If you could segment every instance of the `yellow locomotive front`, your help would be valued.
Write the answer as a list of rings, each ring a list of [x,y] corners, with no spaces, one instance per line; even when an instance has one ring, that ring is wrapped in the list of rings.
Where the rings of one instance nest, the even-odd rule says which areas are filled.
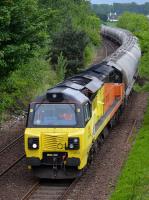
[[[25,148],[27,163],[29,167],[33,170],[35,176],[42,178],[56,178],[60,179],[65,178],[74,178],[81,175],[83,169],[87,163],[88,153],[92,144],[92,136],[90,131],[92,124],[90,119],[91,113],[90,103],[89,103],[87,98],[78,91],[73,91],[70,89],[66,89],[65,91],[60,89],[59,91],[52,90],[44,96],[37,99],[36,102],[32,102],[30,105],[27,123],[27,127],[25,131]]]

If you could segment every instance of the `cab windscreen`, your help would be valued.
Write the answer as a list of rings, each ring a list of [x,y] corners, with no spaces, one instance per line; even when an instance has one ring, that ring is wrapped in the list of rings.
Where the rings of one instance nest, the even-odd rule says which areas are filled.
[[[76,121],[75,106],[74,104],[36,104],[34,109],[33,124],[33,125],[38,126],[74,126],[76,125]]]

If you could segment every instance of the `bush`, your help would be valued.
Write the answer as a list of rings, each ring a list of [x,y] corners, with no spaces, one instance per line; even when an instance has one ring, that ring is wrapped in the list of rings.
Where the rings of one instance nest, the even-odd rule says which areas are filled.
[[[86,33],[82,31],[76,30],[72,27],[71,23],[67,22],[65,29],[58,33],[54,35],[51,47],[51,60],[52,64],[56,65],[58,61],[58,58],[62,51],[64,57],[66,58],[68,63],[66,69],[66,76],[70,76],[78,72],[83,65],[84,63],[84,56],[83,54],[86,47],[89,43],[89,39]]]
[[[0,16],[1,14],[0,21],[0,59],[1,79],[9,75],[9,72],[13,71],[18,68],[21,63],[27,62],[28,58],[34,57],[34,52],[45,44],[47,40],[47,34],[46,29],[45,16],[42,10],[38,6],[38,0],[16,0],[14,1],[2,1],[0,5]]]
[[[56,67],[56,73],[58,82],[63,81],[65,77],[66,70],[67,64],[67,59],[64,58],[62,53],[61,51],[59,58],[58,56],[58,61]]]
[[[19,69],[11,73],[11,75],[1,83],[0,88],[1,92],[0,97],[1,104],[0,102],[0,111],[1,113],[7,110],[10,112],[18,112],[19,110],[26,109],[29,102],[36,96],[42,93],[49,87],[53,85],[57,82],[56,77],[56,75],[54,71],[50,69],[49,64],[48,62],[42,59],[36,58],[29,60],[29,63],[20,65]]]

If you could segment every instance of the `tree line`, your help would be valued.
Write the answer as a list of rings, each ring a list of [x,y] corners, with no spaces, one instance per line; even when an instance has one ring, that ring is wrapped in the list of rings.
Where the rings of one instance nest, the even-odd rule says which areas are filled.
[[[107,19],[107,17],[108,13],[112,12],[116,12],[118,15],[122,15],[123,13],[127,11],[127,12],[131,12],[140,14],[149,15],[149,2],[147,2],[143,4],[137,4],[134,2],[130,3],[113,3],[113,5],[105,4],[93,4],[92,7],[93,10],[97,15],[98,16],[104,21],[108,20]]]

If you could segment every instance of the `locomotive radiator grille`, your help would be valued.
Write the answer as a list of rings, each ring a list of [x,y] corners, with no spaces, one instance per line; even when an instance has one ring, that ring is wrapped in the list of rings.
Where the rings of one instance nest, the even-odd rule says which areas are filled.
[[[65,150],[65,145],[67,141],[67,135],[63,135],[59,136],[55,135],[50,135],[44,134],[42,137],[42,147],[43,151],[54,151]]]

